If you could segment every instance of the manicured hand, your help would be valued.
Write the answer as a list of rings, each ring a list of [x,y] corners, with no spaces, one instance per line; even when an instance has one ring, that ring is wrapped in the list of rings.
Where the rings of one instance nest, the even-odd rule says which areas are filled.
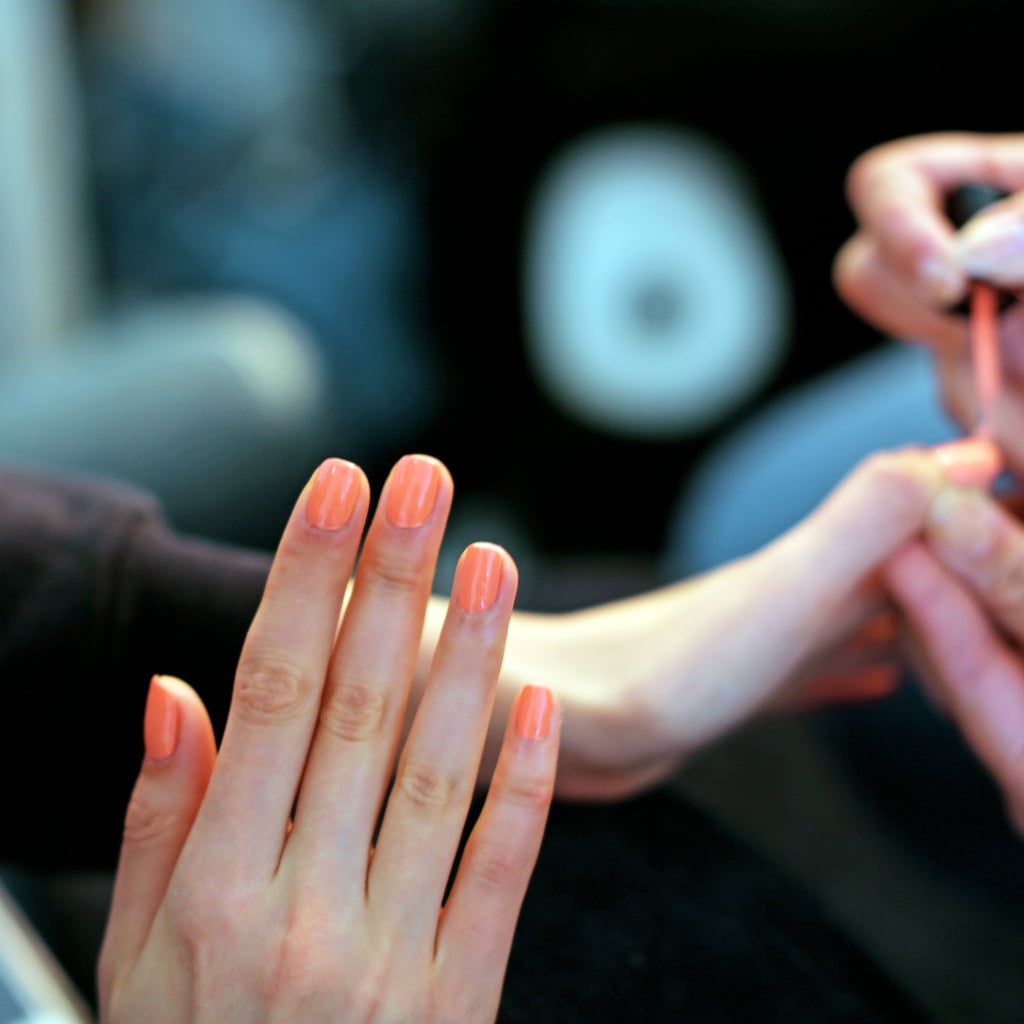
[[[435,459],[409,455],[392,470],[362,548],[350,598],[342,611],[368,513],[370,487],[358,467],[336,459],[325,462],[303,492],[285,529],[263,598],[241,653],[227,728],[218,754],[203,703],[184,683],[163,675],[152,682],[144,726],[147,752],[130,807],[99,974],[101,1017],[105,1023],[262,1021],[487,1022],[494,1020],[517,917],[539,847],[554,783],[560,716],[546,689],[531,686],[516,696],[488,796],[445,897],[476,779],[516,588],[516,566],[505,551],[487,544],[472,545],[461,557],[425,691],[406,738],[402,737],[406,703],[453,486],[447,470]]]

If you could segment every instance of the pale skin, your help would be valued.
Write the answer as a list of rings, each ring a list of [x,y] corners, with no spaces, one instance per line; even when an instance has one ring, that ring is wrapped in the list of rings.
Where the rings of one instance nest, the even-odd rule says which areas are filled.
[[[553,789],[560,719],[557,702],[540,687],[518,692],[487,797],[442,912],[442,898],[470,804],[517,582],[515,563],[500,547],[473,544],[461,558],[432,666],[409,736],[395,756],[452,487],[448,473],[438,461],[416,456],[401,461],[387,482],[363,548],[350,601],[338,629],[339,615],[369,507],[369,488],[359,468],[332,460],[344,487],[307,485],[284,532],[262,600],[241,654],[229,718],[219,753],[202,701],[183,681],[157,678],[147,706],[147,755],[132,798],[98,975],[103,1022],[344,1021],[390,1024],[493,1021],[519,908],[535,861]],[[402,481],[410,460],[433,481]],[[377,840],[373,827],[385,808]]]
[[[980,417],[978,390],[973,372],[967,318],[953,309],[966,297],[970,279],[984,280],[1013,295],[1024,291],[1024,134],[938,133],[905,138],[880,145],[863,154],[850,168],[846,193],[858,227],[836,256],[833,272],[836,289],[847,304],[867,322],[890,336],[927,345],[931,350],[944,405],[966,431],[974,428]],[[1024,303],[1015,303],[1003,310],[999,325],[1004,389],[995,415],[994,433],[1011,467],[1024,470]],[[983,210],[957,232],[945,214],[945,196],[963,182],[992,185],[1010,196]]]
[[[434,468],[438,481],[429,516],[415,527],[389,522],[396,476],[388,479],[352,584],[348,584],[369,502],[366,479],[352,466],[348,519],[327,529],[310,523],[311,486],[298,498],[241,657],[229,719],[219,753],[201,700],[182,680],[161,678],[147,708],[147,754],[131,803],[99,973],[101,1019],[107,1024],[144,1019],[158,1006],[161,1021],[460,1021],[494,1021],[517,918],[554,792],[575,799],[616,799],[667,777],[691,754],[759,714],[820,699],[821,670],[839,660],[824,698],[860,696],[862,670],[892,661],[894,636],[863,640],[888,604],[882,576],[923,530],[956,481],[986,485],[992,475],[992,454],[971,444],[883,453],[864,461],[807,520],[755,555],[705,576],[620,602],[559,616],[512,615],[516,570],[506,551],[476,544],[462,556],[443,618],[429,589],[453,489],[445,467],[424,456],[406,457]],[[490,791],[445,907],[441,899],[478,774]],[[487,554],[491,595],[481,608],[478,562]],[[524,694],[548,694],[546,716],[529,711]],[[386,805],[381,834],[373,841],[374,823]]]
[[[448,473],[433,459],[439,481],[431,513],[421,525],[397,527],[386,518],[395,479],[388,479],[351,587],[348,583],[369,502],[366,480],[354,466],[350,518],[329,530],[309,523],[310,486],[298,500],[241,657],[227,729],[219,753],[202,701],[183,681],[165,678],[157,684],[174,725],[169,734],[147,709],[147,755],[132,800],[98,976],[103,1022],[138,1021],[155,1005],[165,1021],[248,1020],[493,1021],[514,929],[555,787],[567,798],[615,799],[671,775],[684,758],[758,714],[814,699],[813,680],[886,606],[880,571],[921,529],[953,478],[978,480],[991,470],[967,449],[954,457],[916,449],[876,455],[857,468],[815,513],[762,552],[703,577],[620,602],[560,616],[518,615],[511,624],[516,572],[507,552],[481,544],[501,580],[488,607],[466,612],[465,554],[443,619],[429,589],[453,488]],[[441,897],[481,763],[490,792],[443,912]],[[520,735],[524,682],[555,690],[542,739]],[[889,636],[851,649],[853,674],[894,654]],[[371,835],[391,778],[395,783],[378,840]]]
[[[850,168],[846,191],[858,228],[838,253],[833,270],[837,290],[851,308],[878,329],[897,338],[929,346],[946,408],[967,432],[979,428],[982,388],[973,366],[968,319],[951,309],[966,297],[971,280],[990,283],[1011,299],[1024,297],[1024,134],[959,133],[924,134],[884,143],[863,154]],[[885,584],[904,612],[904,644],[936,703],[950,714],[1003,793],[1012,823],[1024,829],[1024,671],[1019,650],[1024,637],[1024,549],[1019,521],[980,488],[960,494],[950,493],[932,506],[921,537],[895,555],[884,568]],[[1024,468],[1024,301],[1009,302],[997,322],[1002,384],[990,426],[1009,467],[1019,475]],[[991,185],[1008,194],[956,230],[945,215],[945,195],[963,182]]]
[[[451,479],[434,459],[436,488],[426,520],[398,526],[377,510],[352,587],[348,585],[370,503],[366,480],[354,466],[345,522],[310,522],[312,481],[297,502],[239,665],[228,728],[218,753],[204,706],[187,684],[167,677],[155,684],[157,720],[132,801],[99,972],[101,1015],[104,1022],[159,1020],[493,1021],[515,926],[552,797],[615,800],[670,776],[687,757],[757,715],[825,700],[882,695],[895,654],[891,599],[906,613],[904,644],[1001,788],[1014,821],[1024,822],[1024,582],[1024,532],[983,493],[1000,461],[995,448],[968,442],[937,452],[910,450],[876,455],[855,469],[818,510],[770,546],[715,572],[624,601],[557,616],[512,614],[516,567],[506,552],[483,545],[459,564],[451,603],[431,594],[434,566],[452,494]],[[954,177],[1024,189],[1024,147],[1017,138],[956,135],[906,141],[868,154],[850,176],[850,195],[863,227],[836,260],[837,285],[850,304],[883,330],[932,343],[947,402],[966,422],[975,417],[965,323],[947,312],[993,239],[956,238],[939,215],[937,196]],[[1014,349],[1024,326],[1010,313],[1003,324],[1008,390],[999,412],[998,434],[1013,461],[1020,432]],[[477,775],[490,792],[445,908],[442,893]],[[465,608],[470,564],[485,551],[500,580],[487,607]],[[385,510],[397,485],[391,477],[381,498]],[[382,831],[374,843],[373,824],[386,805]],[[1015,289],[1024,271],[998,282]]]

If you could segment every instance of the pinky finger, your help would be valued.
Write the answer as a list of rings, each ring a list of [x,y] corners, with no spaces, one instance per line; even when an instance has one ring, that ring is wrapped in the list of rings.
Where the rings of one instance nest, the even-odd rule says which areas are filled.
[[[146,755],[127,810],[121,851],[99,965],[100,1000],[106,1003],[117,976],[131,967],[142,948],[170,882],[171,876],[196,816],[211,775],[216,756],[214,733],[204,705],[193,689],[179,679],[157,675],[151,681],[144,726]]]
[[[447,990],[471,999],[473,1012],[496,1013],[507,963],[521,906],[538,856],[554,789],[561,720],[560,710],[552,694],[546,688],[527,686],[520,692],[512,710],[501,751],[484,806],[468,840],[440,926],[436,951]]]

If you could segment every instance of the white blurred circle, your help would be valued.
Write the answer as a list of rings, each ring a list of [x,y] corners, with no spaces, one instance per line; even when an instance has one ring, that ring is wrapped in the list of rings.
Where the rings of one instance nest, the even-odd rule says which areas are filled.
[[[665,438],[698,431],[710,426],[765,384],[779,363],[789,329],[789,287],[775,246],[736,160],[723,148],[704,137],[672,127],[629,125],[607,129],[573,143],[556,156],[539,185],[527,216],[524,252],[524,308],[528,357],[543,389],[569,415],[605,432],[643,438]]]

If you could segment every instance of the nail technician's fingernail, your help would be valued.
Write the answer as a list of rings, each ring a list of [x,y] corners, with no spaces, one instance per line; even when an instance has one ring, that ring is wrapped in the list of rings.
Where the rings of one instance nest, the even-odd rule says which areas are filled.
[[[459,581],[455,601],[464,612],[472,613],[484,611],[494,603],[500,590],[504,562],[501,550],[494,545],[486,544],[474,544],[465,551],[459,564]]]
[[[1003,460],[999,449],[992,441],[982,438],[970,438],[934,447],[932,454],[942,467],[949,481],[957,486],[986,488],[990,486],[1002,470]]]
[[[1024,277],[1024,215],[1014,209],[975,218],[964,227],[957,238],[957,253],[962,264],[970,275],[1008,286],[1020,285]]]
[[[933,254],[922,260],[917,269],[918,279],[933,303],[941,308],[951,306],[963,299],[966,289],[966,276],[951,256],[945,257],[939,254]]]
[[[539,741],[547,738],[553,709],[553,699],[551,693],[545,687],[527,686],[522,689],[516,712],[515,723],[515,731],[521,738],[532,741]]]
[[[954,563],[961,564],[963,558],[972,561],[982,558],[988,554],[994,542],[995,520],[992,507],[983,495],[975,491],[946,488],[938,496],[930,509],[928,519],[928,531],[931,539],[940,544]]]
[[[171,757],[176,749],[178,738],[178,720],[176,700],[159,675],[154,675],[151,680],[147,700],[144,718],[144,738],[146,757],[157,762]]]
[[[317,471],[306,505],[306,518],[310,524],[321,529],[330,530],[341,529],[351,518],[359,495],[358,470],[353,463],[333,458],[325,461]]]
[[[392,525],[408,528],[418,527],[427,521],[433,509],[439,489],[441,477],[439,464],[432,458],[416,455],[403,457],[395,468],[390,484],[385,512],[388,520]]]

